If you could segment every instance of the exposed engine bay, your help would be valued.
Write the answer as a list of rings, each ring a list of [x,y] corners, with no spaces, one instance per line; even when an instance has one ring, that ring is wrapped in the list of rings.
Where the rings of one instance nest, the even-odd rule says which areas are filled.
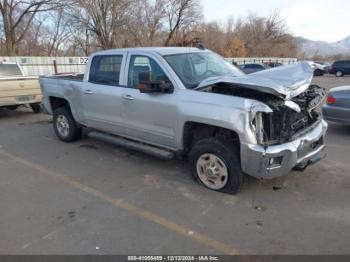
[[[241,85],[232,83],[218,83],[201,90],[202,91],[234,96],[257,100],[262,102],[270,107],[274,111],[271,113],[266,113],[262,112],[258,113],[257,117],[253,120],[253,124],[257,130],[257,134],[260,129],[260,140],[258,137],[258,143],[266,146],[286,143],[292,141],[301,133],[322,119],[322,105],[326,95],[326,91],[322,88],[313,84],[304,92],[294,97],[290,100],[296,104],[297,110],[287,105],[285,100],[272,94],[265,93],[250,89]]]

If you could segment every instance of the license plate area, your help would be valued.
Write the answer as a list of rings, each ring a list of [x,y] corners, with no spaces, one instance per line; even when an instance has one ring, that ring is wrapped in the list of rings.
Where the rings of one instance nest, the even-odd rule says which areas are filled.
[[[18,96],[17,98],[16,96],[16,101],[19,102],[29,102],[35,99],[35,97],[33,96]]]

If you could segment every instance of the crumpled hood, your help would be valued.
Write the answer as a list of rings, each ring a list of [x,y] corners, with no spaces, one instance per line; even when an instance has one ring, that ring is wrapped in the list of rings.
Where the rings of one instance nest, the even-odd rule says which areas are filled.
[[[200,89],[221,83],[228,84],[232,83],[232,84],[266,93],[272,94],[285,100],[289,100],[298,95],[306,91],[309,87],[313,78],[313,70],[309,62],[300,62],[292,65],[282,66],[271,69],[261,71],[247,75],[244,75],[236,77],[210,77],[201,82],[196,89]]]

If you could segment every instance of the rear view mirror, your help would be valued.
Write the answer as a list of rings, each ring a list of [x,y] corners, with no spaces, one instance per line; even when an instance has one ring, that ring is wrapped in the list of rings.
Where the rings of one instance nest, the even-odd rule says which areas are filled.
[[[150,80],[151,78],[151,72],[147,71],[143,72],[139,72],[139,83],[138,87],[141,93],[170,93],[174,90],[172,84],[161,80]]]

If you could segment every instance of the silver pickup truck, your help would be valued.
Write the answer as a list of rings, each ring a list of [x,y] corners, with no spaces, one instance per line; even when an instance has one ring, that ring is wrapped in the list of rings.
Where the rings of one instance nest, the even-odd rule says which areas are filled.
[[[177,156],[188,158],[193,175],[198,182],[213,190],[234,194],[241,188],[244,173],[261,179],[278,177],[289,173],[292,169],[303,170],[309,165],[322,159],[324,155],[324,137],[327,127],[322,115],[322,104],[326,95],[324,89],[311,84],[313,71],[308,62],[284,66],[247,75],[216,54],[208,50],[193,48],[137,48],[110,50],[98,52],[90,56],[84,75],[60,77],[41,77],[40,82],[43,95],[43,105],[46,112],[53,115],[53,124],[56,135],[63,141],[70,142],[81,138],[83,127],[88,127],[90,131],[89,136],[167,159]]]

